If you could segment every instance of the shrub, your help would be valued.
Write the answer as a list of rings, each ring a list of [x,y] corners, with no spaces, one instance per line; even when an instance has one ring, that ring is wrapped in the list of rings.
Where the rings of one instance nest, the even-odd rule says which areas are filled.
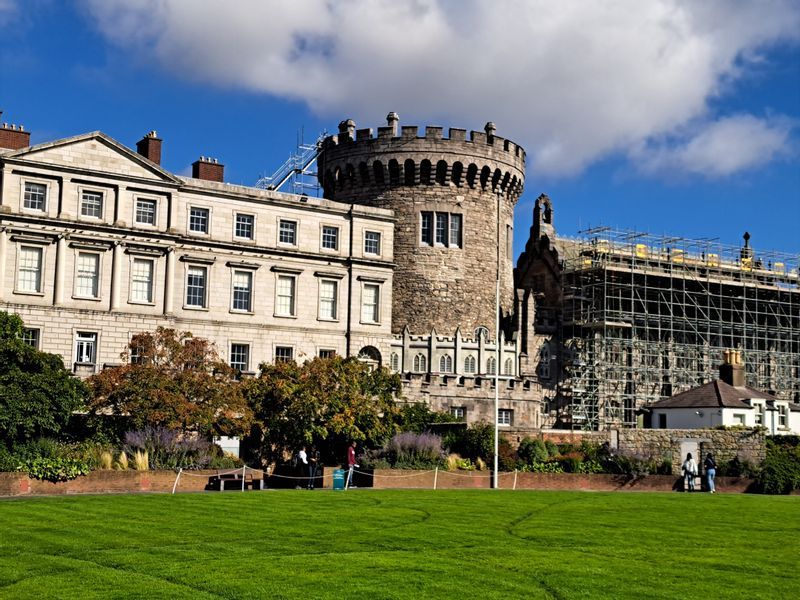
[[[215,456],[219,456],[221,451],[209,442],[203,439],[181,437],[178,432],[159,427],[147,427],[141,430],[126,433],[124,440],[124,451],[135,456],[137,452],[146,452],[149,458],[149,467],[155,469],[200,469],[207,468]]]
[[[458,422],[458,419],[453,416],[449,413],[433,411],[426,405],[421,403],[410,403],[400,407],[395,417],[395,421],[398,427],[401,432],[408,432],[421,433],[429,429],[430,424],[437,423],[447,423]]]
[[[109,451],[103,451],[101,454],[99,464],[100,469],[107,470],[111,470],[113,466],[113,454]]]
[[[503,471],[512,471],[518,468],[518,458],[517,453],[507,439],[500,437],[498,441],[498,470]]]
[[[746,460],[742,460],[737,456],[729,461],[719,461],[716,472],[718,476],[740,477],[757,478],[760,472],[760,468],[754,465],[750,462]]]
[[[651,474],[671,474],[672,470],[672,466],[670,458],[666,456],[661,457],[651,454],[642,454],[626,452],[622,452],[610,456],[606,468],[609,472],[626,475],[632,479],[636,479]]]
[[[517,453],[520,461],[524,465],[528,465],[541,462],[545,462],[549,456],[545,443],[540,439],[533,439],[529,437],[525,437],[520,443]]]
[[[542,473],[564,473],[563,469],[558,462],[539,462],[523,466],[522,470],[523,472]]]
[[[17,468],[27,473],[30,478],[55,482],[71,480],[91,472],[88,463],[79,459],[67,458],[62,458],[38,457],[25,461]]]
[[[800,489],[800,436],[775,436],[767,439],[767,454],[757,481],[762,492],[768,494],[788,494],[795,490]]]
[[[118,460],[116,464],[116,468],[120,470],[127,470],[129,467],[129,461],[126,452],[122,451],[119,456]]]
[[[145,450],[137,450],[134,454],[134,468],[139,471],[145,471],[149,469],[149,461],[148,452]]]
[[[384,457],[396,468],[429,468],[444,465],[444,455],[441,438],[437,435],[426,433],[419,434],[411,432],[398,433],[389,441],[384,449]]]
[[[550,440],[545,441],[545,446],[549,457],[556,457],[559,453],[558,446]]]
[[[486,460],[493,460],[494,438],[494,425],[484,422],[478,422],[471,425],[466,429],[456,430],[448,432],[444,437],[443,444],[449,451],[471,459],[474,463],[479,458]]]

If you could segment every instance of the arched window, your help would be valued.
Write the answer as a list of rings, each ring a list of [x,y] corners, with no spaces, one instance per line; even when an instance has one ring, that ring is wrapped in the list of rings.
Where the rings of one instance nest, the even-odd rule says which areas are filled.
[[[510,357],[505,360],[503,374],[507,376],[511,376],[514,374],[513,371],[513,361]]]
[[[447,173],[448,165],[444,160],[440,160],[437,164],[436,169],[436,183],[443,185],[447,185]]]
[[[450,373],[453,371],[452,356],[445,354],[440,357],[439,371],[445,373]]]
[[[465,357],[464,364],[464,374],[474,374],[476,371],[476,360],[474,356],[470,355]]]
[[[492,375],[496,374],[496,368],[497,364],[496,362],[496,358],[492,356],[487,359],[487,374]]]
[[[404,185],[411,186],[415,185],[415,175],[416,177],[415,168],[415,162],[411,159],[407,159],[404,163],[404,168],[403,166],[404,174]]]
[[[399,164],[396,159],[391,159],[388,164],[389,174],[389,181],[390,185],[399,185],[400,181],[400,173]]]
[[[394,372],[399,372],[400,370],[399,363],[400,365],[399,355],[393,351],[390,356],[390,369]]]
[[[494,171],[494,173],[492,177],[492,190],[494,191],[498,191],[498,186],[502,177],[502,173],[500,169],[499,168]]]
[[[549,344],[546,343],[542,345],[540,351],[540,355],[539,374],[541,378],[546,379],[550,379],[550,366],[551,354]]]
[[[383,166],[380,161],[375,161],[373,164],[373,171],[374,181],[375,185],[384,185],[385,182]]]
[[[466,178],[467,183],[469,187],[474,188],[475,186],[477,174],[477,166],[473,163],[468,166]]]
[[[367,364],[371,370],[375,370],[381,366],[381,356],[379,351],[374,347],[370,346],[366,346],[359,351],[358,360]]]
[[[453,165],[451,178],[454,185],[459,186],[461,185],[461,181],[463,173],[463,164],[460,162],[455,162]]]
[[[431,178],[432,166],[430,161],[426,159],[420,162],[420,184],[425,185],[431,185]]]
[[[427,372],[427,360],[426,356],[422,353],[418,353],[414,358],[413,363],[413,371],[418,373],[422,373]]]
[[[474,331],[474,336],[475,340],[480,340],[481,336],[488,340],[489,335],[489,329],[484,326],[478,326]]]
[[[359,173],[362,185],[369,185],[369,172],[367,164],[364,162],[359,163]]]
[[[347,164],[345,169],[347,186],[354,186],[356,182],[355,173],[355,169],[352,164]]]

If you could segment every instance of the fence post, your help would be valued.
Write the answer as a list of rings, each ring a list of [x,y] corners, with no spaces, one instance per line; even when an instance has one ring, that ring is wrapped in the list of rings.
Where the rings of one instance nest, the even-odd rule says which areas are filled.
[[[433,489],[435,490],[437,489],[438,477],[438,467],[435,468],[434,484]]]
[[[517,469],[515,469],[514,473],[513,488],[511,489],[516,490],[517,478]]]
[[[244,492],[245,490],[245,485],[246,465],[244,465],[242,469],[242,482],[241,491]]]
[[[173,496],[176,492],[177,485],[182,472],[182,468],[179,468],[179,470],[175,481],[173,487],[172,492]]]

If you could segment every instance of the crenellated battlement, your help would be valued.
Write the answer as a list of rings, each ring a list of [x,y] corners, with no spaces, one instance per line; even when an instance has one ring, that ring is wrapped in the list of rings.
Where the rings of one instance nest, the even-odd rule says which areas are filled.
[[[438,126],[426,126],[422,137],[418,126],[398,126],[399,118],[395,112],[387,115],[387,126],[378,127],[376,136],[371,128],[357,130],[355,121],[348,119],[339,123],[339,133],[328,137],[323,142],[319,159],[319,178],[328,197],[334,198],[340,193],[348,194],[355,189],[412,186],[442,186],[471,189],[493,193],[501,192],[514,202],[522,192],[524,182],[525,152],[523,148],[510,140],[496,136],[494,123],[488,122],[483,131],[471,131],[468,138],[466,129],[450,128],[445,138],[443,128]]]

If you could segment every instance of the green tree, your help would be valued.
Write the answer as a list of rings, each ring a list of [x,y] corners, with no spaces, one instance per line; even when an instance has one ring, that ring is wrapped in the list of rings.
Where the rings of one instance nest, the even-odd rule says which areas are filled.
[[[94,422],[103,422],[108,416],[125,417],[127,429],[139,429],[150,426],[204,434],[238,435],[249,430],[253,414],[244,398],[234,369],[221,360],[212,344],[205,339],[193,337],[191,333],[160,327],[154,333],[146,332],[134,335],[127,351],[122,354],[125,365],[105,369],[88,380],[91,391],[89,406]]]
[[[329,449],[343,447],[349,441],[354,440],[368,446],[377,446],[389,439],[394,432],[395,399],[401,388],[400,378],[384,369],[371,370],[367,365],[354,358],[333,357],[324,359],[316,358],[301,365],[291,362],[261,365],[258,377],[243,382],[245,396],[252,407],[259,425],[262,444],[262,458],[273,461],[287,451],[291,452],[304,445],[324,443]]]
[[[66,370],[60,356],[38,351],[23,341],[24,323],[19,316],[0,311],[0,439],[12,446],[37,437],[59,434],[68,422],[72,413],[83,406],[87,391],[85,385]]]

